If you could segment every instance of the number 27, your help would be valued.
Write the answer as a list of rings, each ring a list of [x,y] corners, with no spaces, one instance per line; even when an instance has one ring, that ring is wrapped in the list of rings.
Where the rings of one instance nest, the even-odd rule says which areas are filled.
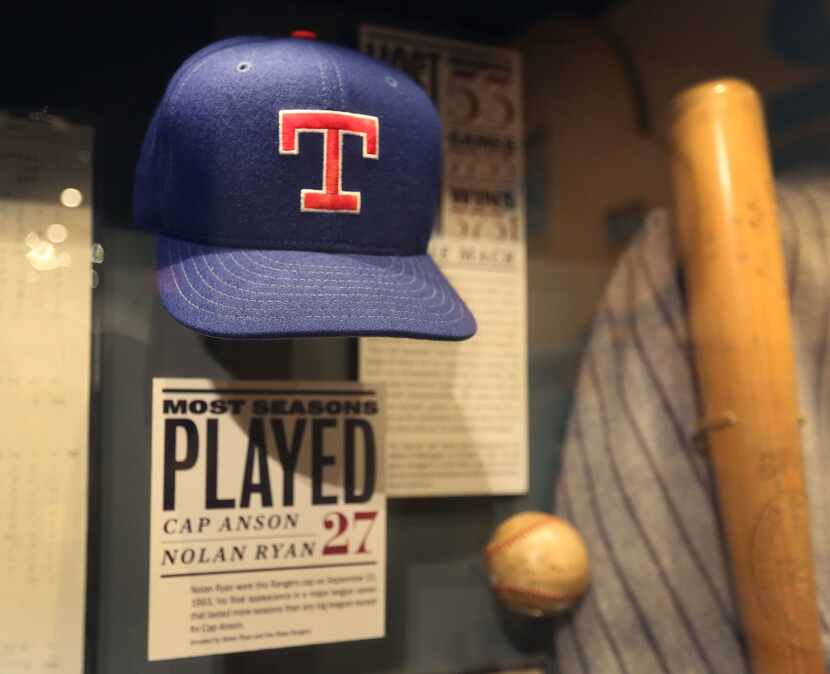
[[[336,528],[336,532],[329,540],[323,548],[323,555],[340,555],[349,553],[349,542],[335,543],[336,540],[345,534],[349,527],[349,520],[345,514],[338,512],[330,512],[324,518],[323,524],[326,529]],[[377,511],[359,511],[354,513],[354,528],[360,521],[367,521],[368,525],[362,540],[355,553],[360,554],[369,553],[366,543],[377,516]]]

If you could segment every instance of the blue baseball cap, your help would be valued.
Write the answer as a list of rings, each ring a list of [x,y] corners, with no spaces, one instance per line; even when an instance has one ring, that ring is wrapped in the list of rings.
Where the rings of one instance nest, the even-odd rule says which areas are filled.
[[[472,314],[426,252],[439,201],[442,130],[436,109],[422,89],[405,75],[355,51],[309,39],[245,37],[224,40],[204,48],[185,61],[172,78],[149,126],[137,168],[134,199],[135,222],[159,232],[157,284],[164,306],[181,323],[202,333],[220,337],[263,337],[377,335],[454,340],[470,338],[477,328]]]

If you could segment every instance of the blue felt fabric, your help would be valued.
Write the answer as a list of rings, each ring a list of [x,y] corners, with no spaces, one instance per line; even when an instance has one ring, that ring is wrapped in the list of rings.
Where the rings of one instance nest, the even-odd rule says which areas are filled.
[[[305,39],[236,38],[215,43],[188,58],[171,80],[147,132],[137,170],[134,209],[137,223],[160,231],[159,284],[167,309],[182,323],[206,333],[224,336],[251,336],[375,334],[461,339],[476,332],[472,316],[425,254],[439,199],[442,130],[435,107],[419,86],[403,74],[354,51]],[[379,120],[379,157],[374,159],[363,157],[361,137],[346,134],[342,146],[342,189],[361,192],[360,214],[304,212],[300,209],[300,190],[323,187],[323,139],[320,133],[301,133],[297,155],[279,153],[279,110],[330,110],[376,116]],[[199,276],[209,262],[216,271],[221,260],[237,266],[206,284]],[[262,256],[274,270],[274,282],[268,281],[268,271],[252,262]],[[256,292],[267,282],[267,302]]]

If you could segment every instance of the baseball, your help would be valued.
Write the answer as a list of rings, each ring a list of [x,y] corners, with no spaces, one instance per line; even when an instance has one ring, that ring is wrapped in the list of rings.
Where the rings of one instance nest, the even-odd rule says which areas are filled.
[[[589,567],[587,549],[579,532],[569,523],[563,519],[547,513],[529,511],[515,514],[503,522],[495,531],[485,550],[486,561],[492,587],[502,603],[511,610],[535,617],[549,616],[570,609],[584,593],[589,583]]]

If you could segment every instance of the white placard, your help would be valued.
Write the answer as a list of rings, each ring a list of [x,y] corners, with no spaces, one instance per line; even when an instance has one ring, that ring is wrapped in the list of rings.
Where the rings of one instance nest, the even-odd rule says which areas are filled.
[[[378,387],[347,383],[155,379],[153,393],[152,464],[148,659],[155,660],[384,637],[386,519],[383,460],[383,403]]]
[[[46,672],[77,674],[83,672],[86,576],[91,315],[91,129],[69,125],[56,120],[36,122],[0,117],[0,384],[0,540],[0,616],[0,673]]]
[[[471,309],[478,323],[478,334],[467,342],[454,343],[372,338],[360,340],[359,378],[364,382],[384,382],[387,395],[387,480],[389,496],[429,496],[525,493],[528,485],[527,304],[520,70],[518,52],[366,26],[361,29],[361,46],[364,52],[398,67],[420,82],[438,106],[444,128],[444,177],[440,221],[430,243],[429,252]]]

